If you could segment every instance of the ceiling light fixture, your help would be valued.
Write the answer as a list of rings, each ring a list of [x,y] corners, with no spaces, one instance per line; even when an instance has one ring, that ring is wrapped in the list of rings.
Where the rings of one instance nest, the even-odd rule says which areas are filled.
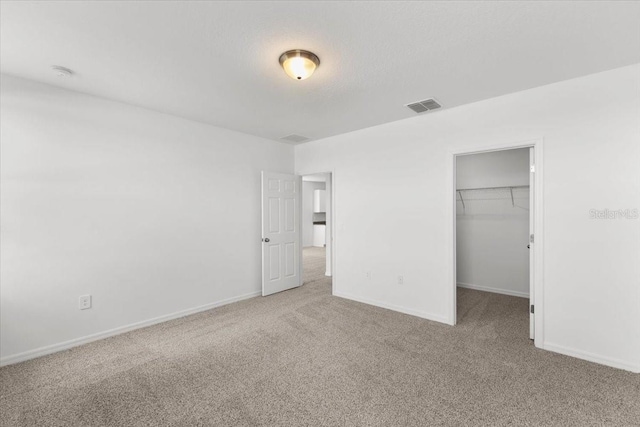
[[[57,76],[62,77],[70,77],[73,75],[73,71],[65,67],[55,65],[51,67],[54,72]]]
[[[311,52],[297,49],[285,52],[280,56],[279,61],[284,70],[287,75],[296,80],[304,80],[311,76],[320,63],[318,56]]]

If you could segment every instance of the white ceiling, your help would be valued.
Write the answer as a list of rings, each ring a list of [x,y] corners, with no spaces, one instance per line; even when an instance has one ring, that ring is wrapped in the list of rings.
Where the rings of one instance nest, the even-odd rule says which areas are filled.
[[[404,104],[434,96],[447,108],[555,82],[640,62],[640,2],[299,2],[55,2],[2,2],[0,8],[0,72],[137,105],[275,140],[292,133],[316,139],[415,116]],[[320,57],[321,65],[309,80],[295,81],[283,74],[277,59],[283,51],[294,48],[310,49]],[[77,73],[71,80],[55,76],[49,68],[53,64],[69,67]]]

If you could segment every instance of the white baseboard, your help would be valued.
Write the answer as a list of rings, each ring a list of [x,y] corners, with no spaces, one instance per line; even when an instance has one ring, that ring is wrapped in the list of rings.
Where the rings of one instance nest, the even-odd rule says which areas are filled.
[[[179,318],[225,305],[261,295],[261,291],[254,292],[234,297],[165,315],[143,321],[74,339],[51,345],[46,346],[20,353],[3,357],[0,360],[0,366],[13,364],[43,356],[68,349],[99,340],[156,324]]]
[[[551,343],[545,342],[542,347],[545,350],[554,352],[600,364],[636,373],[640,373],[640,365],[636,365],[617,359],[604,357],[588,352],[586,352]]]
[[[512,296],[520,297],[529,299],[529,292],[524,292],[508,290],[501,289],[484,286],[458,282],[457,285],[459,287],[480,291],[497,293]]]
[[[334,292],[333,295],[339,297],[355,301],[374,306],[422,318],[442,323],[449,324],[448,319],[444,316],[436,315],[429,313],[390,304],[374,300],[340,292]]]

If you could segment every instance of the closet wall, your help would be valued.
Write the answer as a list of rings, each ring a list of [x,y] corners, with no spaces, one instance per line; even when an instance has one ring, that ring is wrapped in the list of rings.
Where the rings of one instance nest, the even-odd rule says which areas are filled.
[[[525,297],[529,297],[529,256],[527,247],[529,231],[529,188],[513,188],[513,203],[509,188],[478,190],[462,190],[457,195],[457,281],[459,286]],[[529,148],[461,156],[457,156],[457,189],[471,189],[492,187],[529,186]]]

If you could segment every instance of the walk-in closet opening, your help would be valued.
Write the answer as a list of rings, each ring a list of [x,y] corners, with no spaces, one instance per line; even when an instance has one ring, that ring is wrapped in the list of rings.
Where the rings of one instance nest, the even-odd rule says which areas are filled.
[[[317,173],[302,176],[302,216],[301,220],[302,240],[302,257],[303,285],[324,286],[332,286],[331,275],[331,191],[331,173]]]
[[[456,155],[455,172],[456,212],[455,235],[457,324],[463,324],[469,320],[484,316],[483,323],[487,325],[485,332],[490,339],[506,335],[534,338],[533,304],[532,243],[534,236],[533,230],[534,194],[534,147],[511,149],[460,155]]]

